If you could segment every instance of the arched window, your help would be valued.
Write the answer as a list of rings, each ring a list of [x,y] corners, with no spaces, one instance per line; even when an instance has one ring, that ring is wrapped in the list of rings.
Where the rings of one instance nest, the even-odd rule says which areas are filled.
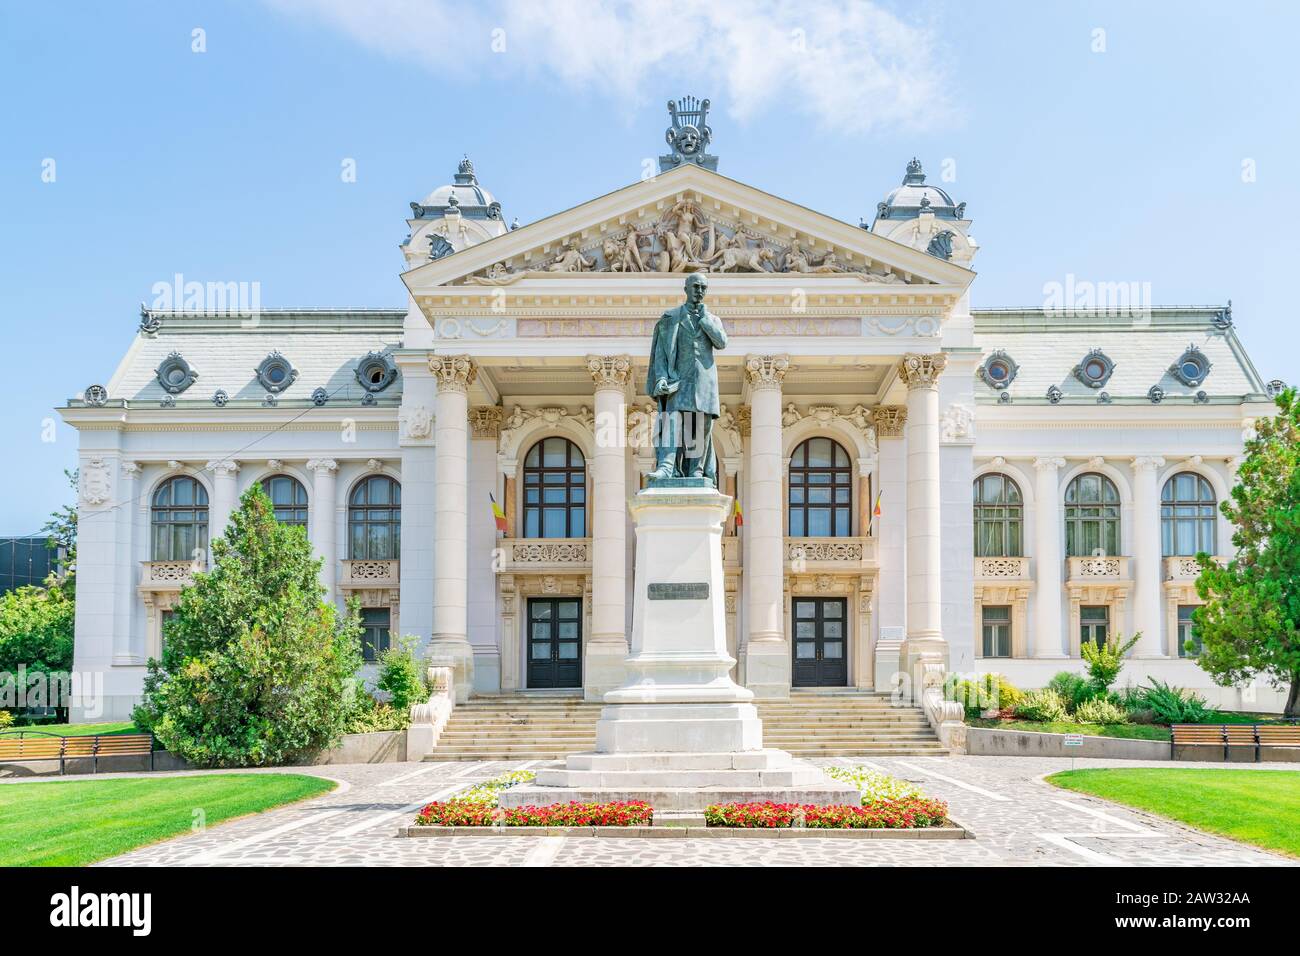
[[[549,437],[534,444],[526,456],[524,465],[523,510],[525,538],[545,538],[586,537],[586,485],[585,459],[575,443],[561,437]]]
[[[166,480],[154,493],[152,503],[152,560],[157,561],[193,561],[198,553],[206,551],[208,544],[208,495],[204,486],[192,477],[181,475]]]
[[[272,501],[275,517],[279,522],[292,526],[306,527],[308,522],[308,502],[306,488],[295,478],[288,475],[275,475],[265,478],[261,483],[262,489]]]
[[[1023,499],[1019,488],[1015,481],[1003,474],[991,473],[976,478],[973,484],[975,555],[981,557],[1006,557],[1023,555]]]
[[[852,470],[849,455],[839,444],[828,438],[812,438],[803,442],[794,450],[789,468],[789,535],[793,537],[838,537],[851,535],[852,495]]]
[[[1065,496],[1066,550],[1067,556],[1090,556],[1100,548],[1105,555],[1111,556],[1120,554],[1120,500],[1118,492],[1112,481],[1102,474],[1088,473],[1076,476],[1068,485]]]
[[[1212,555],[1216,552],[1216,496],[1207,478],[1191,472],[1182,472],[1171,477],[1164,485],[1161,496],[1162,545],[1164,556],[1190,556],[1203,551]]]
[[[353,488],[349,503],[349,555],[351,560],[397,560],[400,556],[401,496],[399,483],[386,475],[373,475],[363,479]]]

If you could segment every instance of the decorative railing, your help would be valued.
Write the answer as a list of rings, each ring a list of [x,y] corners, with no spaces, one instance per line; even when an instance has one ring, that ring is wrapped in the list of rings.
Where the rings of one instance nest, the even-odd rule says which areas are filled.
[[[1130,558],[1125,556],[1089,556],[1087,557],[1068,557],[1067,562],[1067,572],[1069,581],[1085,583],[1095,581],[1124,581],[1130,579]]]
[[[400,586],[400,561],[396,559],[368,559],[364,560],[347,560],[342,562],[342,575],[339,582],[339,587],[347,589],[380,588],[395,588]]]
[[[407,732],[407,761],[421,760],[433,750],[454,709],[455,699],[454,669],[446,666],[432,666],[427,669],[427,683],[430,695],[427,701],[411,705],[410,720]]]
[[[839,537],[833,538],[811,537],[786,537],[785,561],[787,570],[797,573],[806,570],[817,570],[828,571],[841,570],[852,571],[875,565],[875,540],[868,537]]]
[[[1184,582],[1193,582],[1200,576],[1200,566],[1195,556],[1173,556],[1164,558],[1164,577],[1165,581]],[[1229,559],[1222,557],[1216,557],[1212,559],[1221,566],[1226,565]]]
[[[585,571],[591,568],[591,542],[590,538],[534,539],[504,538],[498,542],[500,559],[497,563],[496,571],[515,573],[522,571]]]
[[[193,573],[205,570],[207,562],[200,560],[189,560],[185,561],[150,561],[142,562],[140,583],[139,587],[143,590],[163,591],[168,590],[179,590],[193,583]]]
[[[1026,580],[1030,579],[1029,566],[1029,559],[1025,557],[988,557],[975,557],[975,575],[977,579],[1006,580]]]

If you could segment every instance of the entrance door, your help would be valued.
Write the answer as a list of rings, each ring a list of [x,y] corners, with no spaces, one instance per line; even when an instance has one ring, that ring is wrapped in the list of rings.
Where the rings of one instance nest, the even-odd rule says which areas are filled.
[[[846,631],[846,598],[818,599],[796,598],[792,600],[793,612],[793,653],[792,682],[794,686],[847,686]]]
[[[533,598],[528,600],[528,642],[527,687],[532,688],[564,688],[581,686],[581,600],[576,598],[544,599]]]

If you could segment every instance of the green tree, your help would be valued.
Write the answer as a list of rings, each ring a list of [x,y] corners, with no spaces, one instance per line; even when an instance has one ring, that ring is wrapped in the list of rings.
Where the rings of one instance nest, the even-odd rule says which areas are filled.
[[[65,553],[62,566],[62,578],[60,583],[69,596],[75,596],[75,577],[76,545],[78,525],[78,511],[76,505],[76,496],[79,480],[79,472],[65,470],[64,473],[73,491],[73,503],[64,505],[52,513],[41,530],[47,535],[47,546],[52,550],[63,549]]]
[[[1197,555],[1201,570],[1197,583],[1197,591],[1206,603],[1194,612],[1194,626],[1203,645],[1198,662],[1222,687],[1243,683],[1260,674],[1276,687],[1289,689],[1285,711],[1287,716],[1300,716],[1300,402],[1294,387],[1277,396],[1278,415],[1256,422],[1256,436],[1245,443],[1245,454],[1230,501],[1222,502],[1222,513],[1235,524],[1232,540],[1236,555],[1222,569],[1206,554]]]
[[[19,665],[24,665],[29,673],[69,671],[72,665],[75,604],[63,587],[51,581],[46,587],[26,586],[0,595],[0,672],[15,673]]]
[[[416,637],[409,635],[399,639],[397,646],[385,650],[380,656],[380,672],[376,685],[377,689],[389,693],[391,705],[402,713],[407,712],[412,704],[424,702],[428,697],[420,663],[415,654]]]
[[[344,732],[359,663],[360,627],[354,612],[341,617],[318,582],[319,567],[303,529],[276,522],[271,502],[258,485],[244,495],[225,536],[212,542],[213,565],[182,592],[176,615],[166,626],[162,659],[149,661],[143,701],[134,714],[136,722],[152,730],[168,750],[198,766],[259,766],[298,761],[336,744]]]

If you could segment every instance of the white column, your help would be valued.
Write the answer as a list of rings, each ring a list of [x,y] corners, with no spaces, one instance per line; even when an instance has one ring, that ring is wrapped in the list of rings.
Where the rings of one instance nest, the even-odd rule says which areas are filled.
[[[595,446],[591,534],[592,584],[591,632],[584,647],[584,696],[589,700],[603,700],[605,692],[623,685],[628,645],[626,632],[627,504],[626,465],[626,389],[631,377],[632,363],[629,355],[587,356],[587,367],[595,386]]]
[[[237,474],[240,468],[239,464],[231,459],[209,461],[204,468],[213,474],[213,492],[209,507],[209,542],[214,541],[225,533],[231,515],[238,505],[237,482]]]
[[[1038,658],[1058,658],[1066,656],[1062,639],[1062,578],[1063,570],[1062,523],[1058,472],[1065,464],[1065,459],[1057,457],[1038,457],[1033,461],[1036,472],[1035,498],[1036,516],[1035,560],[1036,564],[1035,624],[1032,638],[1028,643],[1032,656]]]
[[[433,632],[428,660],[454,668],[455,692],[458,703],[468,700],[473,680],[473,654],[467,637],[468,483],[468,388],[476,378],[477,368],[469,356],[434,355],[428,360],[437,384],[436,402],[435,459],[436,490],[433,607]]]
[[[1133,520],[1134,524],[1135,614],[1135,630],[1142,634],[1134,650],[1135,656],[1144,658],[1165,657],[1162,639],[1162,556],[1157,472],[1165,463],[1165,459],[1157,456],[1140,456],[1133,459],[1135,478]]]
[[[941,581],[938,378],[947,362],[943,354],[908,354],[903,361],[899,374],[907,386],[907,467],[908,495],[906,521],[907,610],[906,621],[909,656],[920,650],[945,650],[942,646],[940,589]]]
[[[748,635],[745,672],[746,684],[759,697],[788,697],[791,667],[789,646],[785,638],[783,612],[784,545],[783,520],[783,457],[781,443],[782,382],[789,365],[787,356],[750,356],[746,358],[745,372],[748,380],[751,412],[749,499],[745,509],[745,529],[751,538],[745,573],[749,579],[748,602]]]
[[[140,571],[134,559],[136,553],[134,527],[139,509],[136,502],[141,466],[138,462],[125,460],[120,463],[121,480],[116,499],[120,503],[116,520],[118,526],[117,539],[118,552],[122,557],[123,573],[118,576],[119,594],[115,617],[112,660],[115,665],[145,664],[144,649],[132,648],[132,637],[135,631],[135,617],[141,603],[137,596],[136,584]]]
[[[873,532],[877,538],[880,569],[877,591],[875,598],[878,635],[873,662],[875,685],[878,690],[889,690],[899,670],[899,654],[906,632],[905,522],[908,496],[904,432],[907,414],[905,405],[877,406],[872,415],[879,443],[879,463],[876,473],[877,487],[873,490],[880,495],[882,516],[875,519]]]
[[[313,473],[313,487],[311,499],[311,523],[312,543],[316,552],[323,560],[320,576],[320,583],[326,590],[326,601],[334,602],[339,560],[337,549],[336,524],[336,480],[338,465],[334,459],[312,459],[307,462],[307,469]]]

